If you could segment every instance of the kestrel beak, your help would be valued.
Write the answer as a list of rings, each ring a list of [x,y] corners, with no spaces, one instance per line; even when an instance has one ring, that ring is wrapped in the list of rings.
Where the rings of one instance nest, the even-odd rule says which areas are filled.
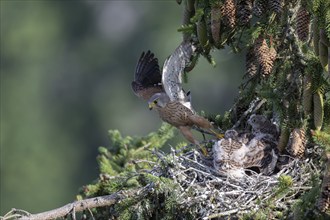
[[[155,104],[156,103],[152,102],[150,103],[149,104],[149,110],[152,110],[154,108]]]

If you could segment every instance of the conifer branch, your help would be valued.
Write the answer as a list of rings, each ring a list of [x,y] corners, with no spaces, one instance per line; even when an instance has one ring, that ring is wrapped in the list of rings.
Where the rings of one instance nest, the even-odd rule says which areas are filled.
[[[81,200],[70,203],[58,208],[40,213],[32,214],[26,211],[17,209],[13,209],[4,216],[0,218],[2,220],[18,219],[27,220],[54,219],[68,216],[69,215],[75,216],[76,212],[80,212],[85,210],[89,210],[94,208],[110,206],[119,203],[124,200],[128,198],[145,197],[149,192],[153,190],[153,184],[150,184],[142,188],[134,189],[119,191],[115,193],[108,195],[95,197]]]

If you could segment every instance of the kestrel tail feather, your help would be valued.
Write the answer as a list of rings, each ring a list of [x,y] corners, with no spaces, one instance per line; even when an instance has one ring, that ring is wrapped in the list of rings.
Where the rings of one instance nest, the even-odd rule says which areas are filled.
[[[218,138],[223,138],[224,136],[224,134],[218,133],[217,132],[213,130],[213,125],[205,118],[196,114],[192,115],[190,115],[189,118],[192,122],[195,125],[200,128],[205,129],[209,132],[214,135]]]
[[[189,118],[193,123],[194,124],[199,127],[202,128],[207,129],[211,129],[213,127],[209,121],[205,118],[201,116],[194,114],[196,115],[190,115]]]

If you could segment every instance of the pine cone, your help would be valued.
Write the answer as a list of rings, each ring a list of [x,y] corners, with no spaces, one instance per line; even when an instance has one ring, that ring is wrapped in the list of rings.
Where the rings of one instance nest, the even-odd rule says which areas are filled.
[[[266,10],[268,4],[268,0],[256,0],[254,3],[253,12],[257,17],[261,17],[264,13]]]
[[[213,5],[212,4],[211,11],[211,27],[212,37],[215,43],[218,43],[220,40],[220,33],[221,15],[221,7],[219,3],[219,2]]]
[[[325,30],[326,29],[320,29],[319,32],[320,41],[328,47],[330,47],[330,39],[329,39]]]
[[[307,41],[309,33],[310,15],[306,9],[307,8],[305,8],[301,6],[298,10],[296,20],[296,29],[298,36],[299,40],[303,41]]]
[[[314,52],[317,57],[319,54],[319,43],[320,37],[319,30],[317,22],[317,18],[316,20],[314,17],[312,25],[313,35],[313,42]]]
[[[186,0],[186,5],[189,11],[191,12],[195,12],[195,0]]]
[[[298,158],[302,158],[304,155],[306,143],[306,137],[305,130],[302,128],[296,128],[291,132],[289,140],[289,151],[292,156]]]
[[[207,29],[206,24],[203,18],[197,22],[197,36],[200,43],[202,47],[206,46],[208,38],[207,35]]]
[[[330,47],[328,47],[328,77],[330,77]]]
[[[193,11],[192,13],[186,4],[183,10],[182,24],[184,25],[188,25],[190,23],[190,19],[193,15]]]
[[[232,28],[235,26],[236,22],[236,8],[234,0],[225,0],[225,1],[221,9],[221,13],[223,16],[224,20],[224,24],[229,27]]]
[[[249,77],[250,78],[254,77],[257,73],[258,65],[257,61],[253,48],[250,48],[247,53],[246,56],[246,71],[245,75]]]
[[[240,0],[237,6],[237,14],[239,22],[239,24],[244,26],[245,25],[249,23],[252,17],[253,0]]]
[[[320,62],[323,68],[327,68],[326,67],[328,64],[328,52],[329,54],[328,48],[320,39],[319,42],[319,56]]]
[[[261,65],[261,67],[263,75],[269,75],[271,73],[275,59],[276,59],[277,53],[275,49],[276,48],[271,47],[269,50],[267,59],[265,60],[266,62],[265,64]]]
[[[270,10],[278,14],[282,12],[282,5],[283,1],[281,0],[271,0],[268,2]]]
[[[267,44],[265,39],[259,37],[256,41],[254,49],[258,62],[261,66],[261,70],[263,75],[268,75],[271,73],[275,59],[277,54],[275,49],[272,47],[273,48],[269,48]]]
[[[330,177],[327,177],[327,180],[323,180],[324,182],[326,181],[328,185],[326,186],[322,186],[322,192],[317,204],[318,209],[322,212],[326,212],[330,207],[330,198],[329,200],[330,194]]]
[[[320,211],[322,212],[326,212],[330,207],[330,159],[328,158],[325,171],[324,176],[322,181],[321,190],[320,196],[317,202],[317,206]]]
[[[285,126],[282,126],[281,129],[281,131],[277,147],[279,151],[280,152],[282,153],[286,147],[287,146],[290,135],[289,129]]]
[[[304,113],[306,116],[311,113],[312,107],[312,101],[313,97],[312,90],[311,85],[312,87],[312,80],[310,75],[305,75],[304,78],[303,95],[303,107]]]
[[[254,50],[255,54],[257,58],[259,64],[261,65],[266,62],[264,61],[267,59],[268,51],[269,53],[269,48],[265,39],[261,37],[260,37],[255,41]]]
[[[316,130],[321,130],[323,122],[324,114],[324,110],[323,95],[319,91],[313,95],[314,113],[313,111],[314,117],[314,123]]]
[[[187,5],[188,4],[186,4],[183,10],[182,25],[185,26],[191,23],[190,20],[190,19],[193,15],[193,12],[190,11]],[[185,40],[189,40],[191,36],[191,34],[187,32],[182,32],[183,36],[184,41]]]

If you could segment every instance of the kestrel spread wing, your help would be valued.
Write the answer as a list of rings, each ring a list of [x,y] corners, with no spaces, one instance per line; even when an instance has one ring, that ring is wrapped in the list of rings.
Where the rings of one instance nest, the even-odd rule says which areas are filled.
[[[196,48],[189,42],[184,41],[178,46],[171,56],[167,58],[163,65],[162,82],[166,93],[169,97],[171,101],[178,101],[186,105],[189,109],[191,106],[186,94],[183,90],[182,85],[182,77],[185,68],[190,61],[190,59],[194,52]]]
[[[134,92],[137,96],[144,99],[145,100],[149,100],[153,94],[160,92],[164,92],[163,88],[161,84],[161,78],[162,78],[158,62],[158,59],[154,57],[154,54],[149,51],[142,53],[138,62],[136,66],[134,77],[134,80],[131,85]]]
[[[148,101],[150,110],[154,107],[164,121],[180,129],[185,138],[192,143],[198,144],[198,141],[195,140],[190,130],[193,125],[201,128],[208,129],[212,127],[211,123],[206,119],[196,114],[191,105],[191,98],[189,93],[185,93],[182,87],[182,76],[186,65],[190,62],[190,58],[193,54],[195,49],[193,45],[189,42],[183,42],[165,62],[162,71],[161,75],[160,72],[158,61],[150,51],[146,53],[142,53],[135,70],[135,78],[132,84],[132,89],[136,95]]]

